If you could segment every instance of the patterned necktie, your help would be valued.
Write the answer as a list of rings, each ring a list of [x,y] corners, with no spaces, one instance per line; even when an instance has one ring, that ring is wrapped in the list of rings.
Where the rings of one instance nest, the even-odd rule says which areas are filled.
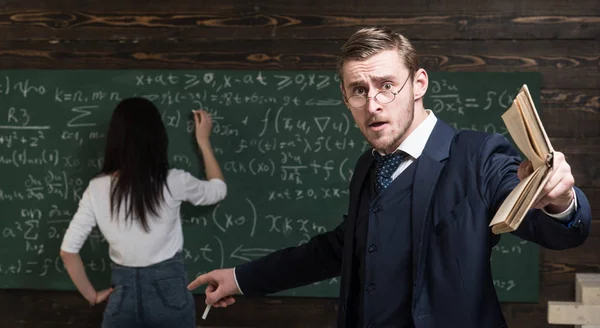
[[[374,157],[376,162],[376,181],[375,188],[377,193],[380,193],[391,184],[392,180],[391,177],[405,157],[405,153],[401,151],[398,151],[391,154],[381,155],[377,152],[374,153]]]

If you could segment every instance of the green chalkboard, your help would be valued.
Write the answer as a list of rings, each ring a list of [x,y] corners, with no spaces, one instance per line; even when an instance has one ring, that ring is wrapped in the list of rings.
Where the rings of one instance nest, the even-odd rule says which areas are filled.
[[[278,249],[303,243],[311,236],[339,225],[347,205],[347,186],[356,160],[367,146],[341,99],[338,80],[333,71],[75,70],[4,70],[0,75],[0,288],[74,290],[58,256],[62,236],[89,180],[100,169],[108,121],[118,100],[135,95],[149,98],[160,108],[170,137],[170,160],[172,165],[203,177],[203,168],[193,140],[191,109],[204,108],[212,114],[214,125],[212,141],[229,186],[228,198],[218,205],[204,208],[182,206],[185,243],[184,251],[189,277],[217,268],[235,266]],[[455,127],[507,134],[499,115],[507,108],[523,83],[527,83],[535,100],[539,99],[540,75],[533,73],[431,73],[425,106]],[[538,301],[538,247],[506,235],[494,250],[492,262],[496,288],[502,301]],[[89,276],[98,287],[108,286],[110,271],[106,241],[95,229],[81,251]],[[337,297],[339,287],[336,279],[280,293],[292,296]]]

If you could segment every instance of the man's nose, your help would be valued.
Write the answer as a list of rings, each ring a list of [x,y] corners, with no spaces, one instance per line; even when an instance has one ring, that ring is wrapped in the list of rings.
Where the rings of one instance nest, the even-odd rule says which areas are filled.
[[[375,99],[375,95],[371,96],[373,97],[366,98],[366,107],[368,112],[371,113],[375,113],[381,110],[381,106],[380,105]]]

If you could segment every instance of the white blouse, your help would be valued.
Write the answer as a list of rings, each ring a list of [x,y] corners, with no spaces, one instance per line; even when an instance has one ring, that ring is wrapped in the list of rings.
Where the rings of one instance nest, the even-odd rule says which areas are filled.
[[[214,204],[224,199],[227,193],[227,188],[225,182],[219,179],[213,179],[209,181],[197,179],[188,172],[177,169],[171,169],[168,174],[167,181],[168,190],[165,186],[163,204],[159,207],[157,216],[147,215],[147,221],[150,232],[146,232],[138,220],[129,220],[125,223],[125,210],[122,204],[117,217],[111,220],[110,194],[111,180],[110,176],[102,176],[91,180],[79,203],[79,207],[72,220],[63,238],[61,250],[71,253],[78,253],[93,228],[97,225],[109,245],[109,256],[116,264],[133,267],[141,267],[157,263],[172,257],[183,248],[183,236],[180,215],[181,202],[186,201],[196,205],[209,205]]]

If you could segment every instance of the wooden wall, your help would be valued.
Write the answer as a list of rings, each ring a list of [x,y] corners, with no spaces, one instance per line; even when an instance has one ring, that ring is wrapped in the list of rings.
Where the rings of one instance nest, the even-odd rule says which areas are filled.
[[[546,318],[547,300],[574,300],[574,272],[600,272],[600,165],[600,12],[598,0],[433,0],[391,1],[295,0],[288,4],[272,4],[268,1],[246,0],[179,0],[175,1],[71,0],[2,0],[0,8],[0,69],[33,68],[104,68],[275,69],[333,69],[335,58],[342,43],[357,27],[377,24],[397,28],[413,41],[421,57],[422,66],[431,71],[538,71],[543,74],[542,105],[544,121],[555,148],[566,153],[578,184],[587,194],[596,217],[589,240],[579,248],[561,252],[543,250],[541,254],[541,287],[539,304],[505,304],[503,308],[510,327],[549,327]],[[90,308],[75,292],[40,292],[5,290],[0,292],[0,320],[2,327],[99,327],[103,307]],[[235,327],[333,327],[335,323],[336,300],[272,298],[249,300],[241,298],[235,306],[227,309],[213,309],[204,325]],[[203,310],[203,298],[197,299],[199,315]]]

